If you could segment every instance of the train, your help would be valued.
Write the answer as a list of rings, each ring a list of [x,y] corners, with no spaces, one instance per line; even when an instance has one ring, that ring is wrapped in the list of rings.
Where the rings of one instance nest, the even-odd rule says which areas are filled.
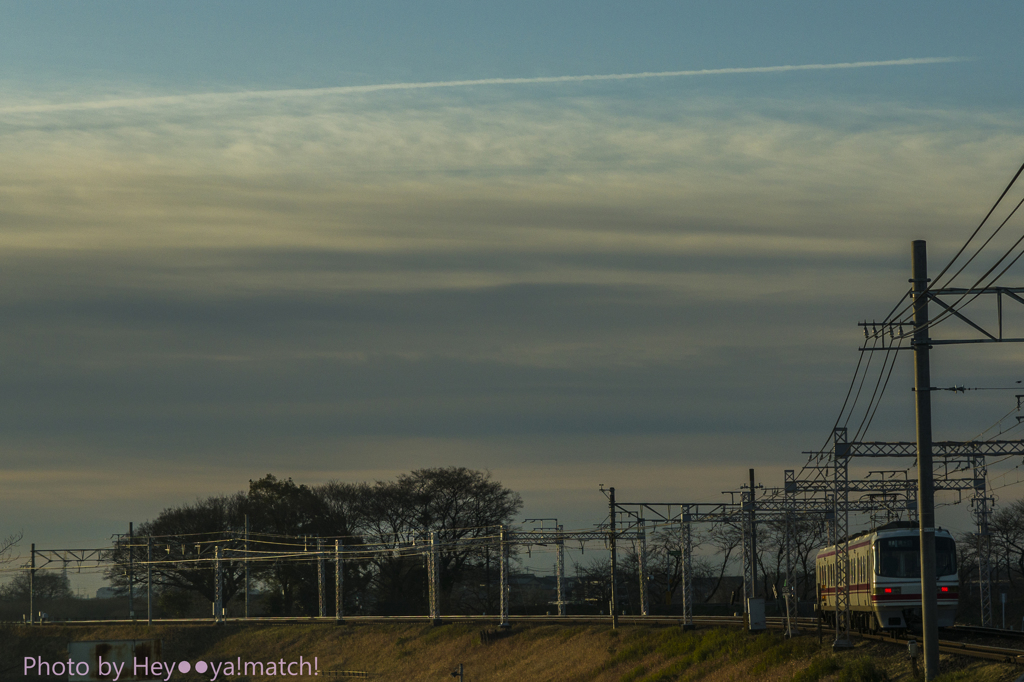
[[[851,536],[848,541],[848,574],[851,627],[864,632],[891,631],[913,629],[921,625],[920,545],[918,526],[914,522],[898,521]],[[936,534],[937,622],[939,627],[953,626],[956,617],[959,589],[955,541],[949,531],[938,528]],[[819,549],[815,561],[816,585],[817,590],[816,609],[827,622],[835,626],[836,588],[836,545]]]

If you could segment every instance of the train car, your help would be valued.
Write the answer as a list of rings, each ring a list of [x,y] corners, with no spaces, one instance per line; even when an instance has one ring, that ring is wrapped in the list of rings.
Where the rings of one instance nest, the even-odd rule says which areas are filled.
[[[917,523],[895,522],[850,537],[848,543],[848,579],[850,599],[851,627],[864,631],[900,630],[919,625],[921,620],[920,549]],[[955,542],[950,533],[940,528],[936,532],[937,620],[938,627],[948,627],[954,625],[959,593]],[[834,625],[836,598],[836,546],[829,546],[818,551],[815,563],[817,594],[817,608],[826,620]]]

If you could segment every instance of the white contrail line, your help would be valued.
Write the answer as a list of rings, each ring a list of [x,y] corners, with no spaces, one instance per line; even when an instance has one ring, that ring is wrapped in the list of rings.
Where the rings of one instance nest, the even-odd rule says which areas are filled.
[[[367,93],[386,91],[465,87],[470,86],[568,83],[719,75],[775,73],[798,71],[850,69],[890,66],[906,66],[962,62],[968,59],[956,57],[936,57],[823,64],[786,65],[759,67],[740,67],[712,69],[615,74],[483,79],[447,81],[396,83],[304,89],[291,89],[161,96],[52,104],[35,104],[0,108],[0,114],[56,112],[62,111],[91,110],[206,102],[230,102],[247,99],[272,99]]]

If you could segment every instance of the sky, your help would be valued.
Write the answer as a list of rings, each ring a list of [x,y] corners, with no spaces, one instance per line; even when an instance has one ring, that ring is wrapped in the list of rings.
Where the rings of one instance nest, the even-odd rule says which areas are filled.
[[[912,239],[926,239],[934,269],[952,259],[1024,160],[1019,3],[615,2],[247,2],[0,2],[0,520],[0,535],[20,530],[39,547],[92,547],[178,503],[240,490],[269,472],[304,483],[383,480],[425,466],[482,468],[524,496],[524,517],[558,517],[567,528],[589,528],[607,513],[598,485],[615,486],[622,501],[717,501],[756,468],[759,483],[775,487],[828,439],[857,366],[862,320],[882,319],[906,292]],[[935,395],[936,439],[966,440],[1012,426],[1023,348],[1005,345],[942,347],[933,354],[935,384],[1012,389]],[[902,353],[865,440],[913,440],[910,356]],[[963,505],[940,508],[940,522],[968,531]],[[1022,234],[1012,219],[991,249]],[[1000,500],[1020,498],[1022,486],[1005,485]],[[987,250],[962,277],[988,268]],[[1024,284],[1020,266],[1000,283]]]

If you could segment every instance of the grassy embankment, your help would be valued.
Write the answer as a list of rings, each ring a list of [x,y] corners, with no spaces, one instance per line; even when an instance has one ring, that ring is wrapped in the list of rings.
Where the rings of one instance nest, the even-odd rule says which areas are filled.
[[[452,679],[448,674],[462,662],[467,682],[491,680],[548,680],[560,682],[667,682],[673,680],[720,682],[731,680],[871,682],[877,680],[908,681],[913,679],[905,652],[896,647],[874,642],[862,642],[852,651],[835,656],[812,635],[786,641],[777,634],[750,635],[735,629],[703,629],[687,633],[675,628],[623,627],[616,631],[604,626],[534,626],[518,628],[508,637],[482,645],[478,626],[457,624],[435,627],[411,624],[339,626],[314,624],[292,625],[155,626],[150,630],[143,626],[0,626],[0,680],[45,679],[23,673],[22,664],[24,656],[39,656],[52,661],[65,657],[68,640],[161,638],[165,661],[271,661],[318,657],[320,670],[363,670],[374,673],[374,679],[411,681]],[[942,682],[998,682],[1014,680],[1022,671],[1004,664],[976,663],[944,656]],[[175,674],[172,680],[209,680],[213,674]],[[240,680],[280,679],[239,675],[227,679]]]

